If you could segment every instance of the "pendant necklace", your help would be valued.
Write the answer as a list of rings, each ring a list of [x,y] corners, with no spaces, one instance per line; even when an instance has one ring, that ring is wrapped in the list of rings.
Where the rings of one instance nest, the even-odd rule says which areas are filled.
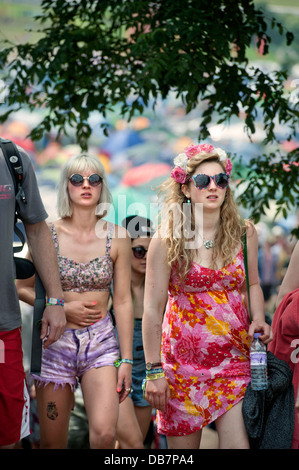
[[[210,249],[214,247],[214,241],[212,240],[203,240],[203,244],[206,249]]]

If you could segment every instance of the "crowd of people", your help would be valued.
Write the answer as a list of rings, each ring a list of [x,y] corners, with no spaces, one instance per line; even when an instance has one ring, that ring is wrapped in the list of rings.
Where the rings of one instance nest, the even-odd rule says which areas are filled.
[[[104,168],[98,158],[86,153],[71,157],[62,168],[57,197],[58,219],[47,226],[47,215],[40,197],[34,172],[27,154],[20,148],[24,169],[24,189],[27,205],[19,204],[19,216],[24,223],[29,249],[27,257],[32,260],[46,290],[46,304],[41,323],[41,340],[43,344],[40,374],[33,374],[39,432],[37,447],[55,449],[68,447],[70,422],[75,404],[76,390],[81,389],[84,411],[82,419],[87,427],[88,447],[107,449],[144,449],[155,413],[156,433],[166,437],[168,449],[199,449],[204,426],[216,425],[220,448],[250,448],[242,413],[242,403],[251,379],[249,350],[254,333],[261,333],[260,339],[268,346],[282,344],[284,332],[275,312],[272,327],[265,314],[265,304],[277,290],[277,313],[290,294],[290,303],[298,302],[298,243],[283,265],[269,242],[261,251],[257,230],[252,222],[242,219],[235,201],[231,185],[232,164],[225,151],[209,144],[189,146],[174,159],[174,168],[160,188],[161,215],[155,231],[150,220],[135,215],[126,217],[121,227],[105,220],[111,199]],[[0,345],[5,345],[5,361],[0,362],[0,411],[3,418],[0,427],[0,446],[12,448],[30,434],[29,398],[22,359],[20,300],[34,306],[35,298],[35,276],[15,280],[12,246],[15,209],[14,193],[10,190],[9,197],[0,197],[0,208],[1,226],[1,286],[3,297],[0,309]],[[294,374],[294,386],[298,414],[294,430],[293,447],[299,448],[298,428],[299,424],[298,365],[284,356]],[[289,329],[287,343],[291,357],[291,340],[299,338],[298,309],[288,309]],[[1,153],[0,188],[12,187],[11,176]],[[285,271],[273,280],[280,264]],[[274,353],[279,357],[279,348],[273,348]]]

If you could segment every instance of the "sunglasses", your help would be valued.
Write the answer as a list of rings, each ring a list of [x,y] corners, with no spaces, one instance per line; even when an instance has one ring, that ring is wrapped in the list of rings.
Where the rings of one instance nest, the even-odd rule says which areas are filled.
[[[136,246],[138,247],[132,247],[132,250],[135,258],[139,259],[143,259],[148,250],[141,246]]]
[[[86,177],[84,177],[80,174],[74,174],[69,177],[69,179],[70,183],[74,186],[78,187],[82,185],[85,179],[88,180],[89,185],[93,187],[95,187],[101,184],[103,180],[103,179],[100,175],[96,174],[91,174],[90,176]]]
[[[229,182],[229,175],[225,173],[220,173],[213,176],[211,176],[204,174],[199,174],[192,176],[192,178],[197,189],[204,189],[208,188],[211,183],[212,179],[213,179],[217,187],[224,189],[228,186]]]

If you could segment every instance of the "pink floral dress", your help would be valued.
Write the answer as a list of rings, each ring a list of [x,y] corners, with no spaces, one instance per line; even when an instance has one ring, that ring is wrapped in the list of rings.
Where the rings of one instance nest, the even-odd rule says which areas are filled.
[[[250,379],[249,356],[250,339],[248,335],[249,319],[241,293],[241,288],[245,279],[245,274],[242,249],[229,265],[217,270],[206,268],[194,262],[183,286],[174,271],[172,271],[169,288],[169,298],[163,322],[162,341],[162,358],[163,368],[170,386],[171,397],[165,413],[158,411],[157,423],[159,433],[171,436],[187,435],[197,431],[219,417],[243,398]]]

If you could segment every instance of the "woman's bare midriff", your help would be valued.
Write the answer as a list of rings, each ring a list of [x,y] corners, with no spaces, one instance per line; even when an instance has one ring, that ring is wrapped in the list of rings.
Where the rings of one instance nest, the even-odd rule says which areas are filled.
[[[108,313],[107,308],[109,296],[109,292],[105,291],[88,291],[80,293],[78,292],[72,292],[68,291],[64,293],[64,299],[66,303],[73,301],[79,301],[98,302],[93,306],[87,308],[95,310],[100,310],[101,319],[105,317]],[[83,328],[76,324],[68,321],[66,327],[75,329],[78,328]]]

